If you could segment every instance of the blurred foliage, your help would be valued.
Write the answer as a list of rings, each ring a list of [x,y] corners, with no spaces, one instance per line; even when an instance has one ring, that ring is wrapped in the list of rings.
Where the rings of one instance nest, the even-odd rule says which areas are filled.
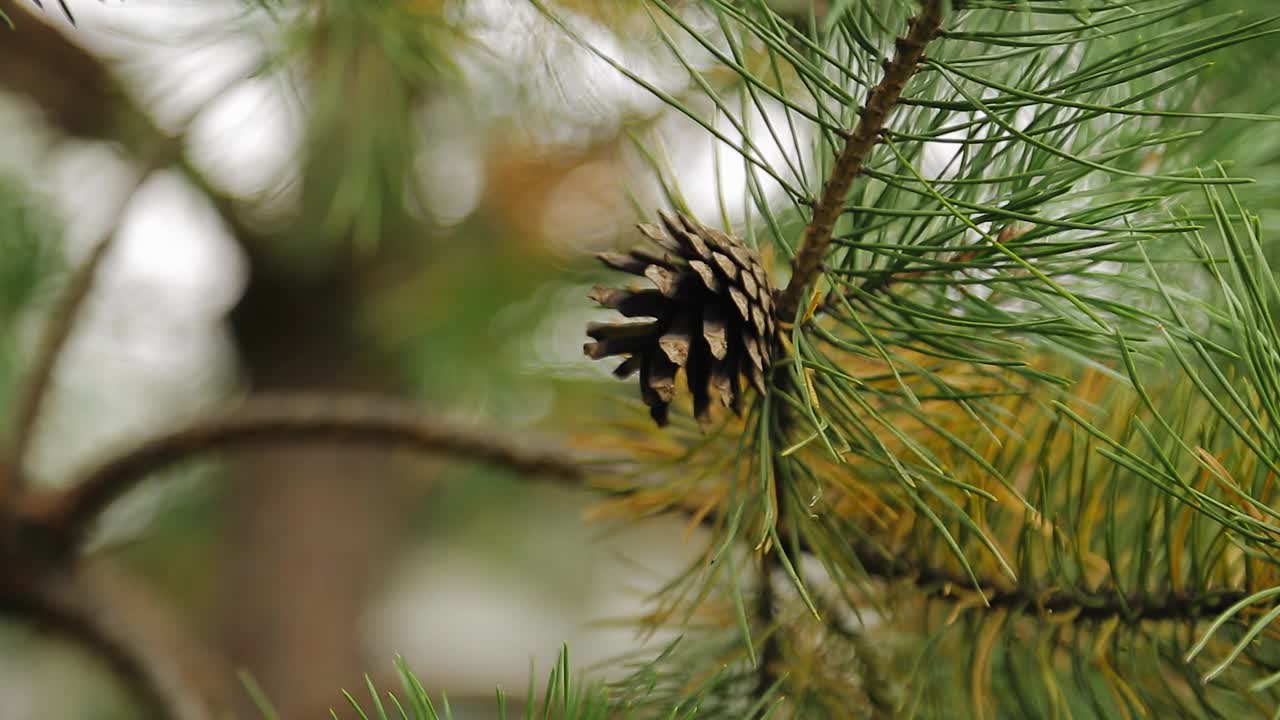
[[[33,303],[61,264],[57,238],[60,232],[49,204],[18,178],[0,176],[0,259],[0,333],[0,408],[12,405],[15,379],[21,364],[24,323]]]
[[[596,720],[637,717],[632,713],[619,713],[611,707],[604,687],[574,678],[570,668],[567,648],[562,648],[541,694],[537,694],[536,679],[531,671],[529,688],[524,696],[530,700],[518,716],[530,720],[537,718],[563,720]],[[401,694],[378,689],[372,681],[366,678],[368,699],[363,701],[349,692],[343,692],[351,708],[363,720],[455,720],[456,716],[445,693],[436,702],[403,660],[398,660],[396,666],[402,688]],[[278,720],[278,716],[263,693],[246,676],[245,683],[266,720]],[[496,694],[496,720],[515,720],[517,714],[509,712],[506,694],[499,688]],[[684,710],[674,708],[662,715],[671,720],[690,720],[699,714],[696,707]]]

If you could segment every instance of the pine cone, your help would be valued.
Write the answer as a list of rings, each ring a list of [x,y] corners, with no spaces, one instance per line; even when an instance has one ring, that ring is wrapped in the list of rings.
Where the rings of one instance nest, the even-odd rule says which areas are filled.
[[[763,394],[776,330],[772,286],[757,253],[730,236],[680,215],[678,219],[659,213],[667,234],[655,225],[639,224],[639,230],[662,250],[658,253],[639,248],[628,253],[603,253],[596,256],[609,267],[649,279],[657,289],[622,290],[597,285],[587,297],[630,318],[649,317],[647,322],[615,324],[591,323],[586,332],[595,341],[584,344],[584,352],[593,359],[621,355],[627,357],[613,373],[624,380],[639,370],[641,395],[657,425],[666,425],[670,403],[675,396],[677,369],[684,368],[696,418],[702,425],[710,421],[712,396],[741,416],[743,393],[738,376],[743,375]]]

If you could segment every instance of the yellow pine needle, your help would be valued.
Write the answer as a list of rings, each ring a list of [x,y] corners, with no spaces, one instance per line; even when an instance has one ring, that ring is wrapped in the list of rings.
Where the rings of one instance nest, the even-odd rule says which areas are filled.
[[[944,585],[942,595],[949,598],[960,598],[955,600],[951,610],[944,620],[944,625],[953,625],[964,612],[972,609],[986,607],[989,600],[985,595],[969,589],[958,589],[949,583]]]
[[[686,526],[683,538],[684,542],[688,542],[692,535],[710,513],[717,507],[722,506],[727,498],[727,488],[722,486],[709,493],[707,500],[694,512]]]
[[[813,368],[805,368],[803,375],[810,400],[813,406],[817,410],[821,410],[821,404],[814,383],[815,372]]]
[[[991,662],[994,645],[1007,617],[1006,611],[1002,609],[994,612],[984,625],[976,641],[973,656],[973,666],[971,672],[971,691],[975,716],[981,720],[988,718],[988,700],[991,696],[990,689]]]
[[[822,301],[824,293],[818,290],[824,283],[820,281],[814,285],[810,302],[801,320],[802,325],[806,324],[811,320]]]
[[[1243,492],[1223,463],[1220,458],[1216,457],[1203,447],[1196,446],[1196,456],[1206,467],[1210,472],[1211,477],[1222,487],[1223,487],[1242,510],[1253,519],[1261,523],[1266,523],[1265,517]],[[1224,456],[1226,451],[1222,451]]]

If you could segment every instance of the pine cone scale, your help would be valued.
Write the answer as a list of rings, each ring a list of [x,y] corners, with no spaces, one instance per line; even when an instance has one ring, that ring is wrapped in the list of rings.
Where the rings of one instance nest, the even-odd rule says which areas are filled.
[[[744,321],[749,320],[751,314],[750,310],[751,304],[749,298],[740,290],[736,287],[728,287],[728,293],[734,305],[738,311],[739,317]]]
[[[712,258],[721,272],[732,282],[737,281],[739,268],[733,260],[726,255],[716,252],[712,252]]]
[[[649,388],[654,398],[667,405],[674,399],[675,391],[677,365],[664,354],[664,353],[649,353]]]
[[[723,288],[722,284],[711,267],[703,262],[694,260],[689,262],[689,265],[695,272],[705,288],[714,294],[718,294],[722,292]]]
[[[759,293],[757,284],[755,279],[750,272],[743,272],[740,281],[744,290],[750,299],[759,301]],[[759,310],[759,305],[754,306]]]
[[[729,347],[727,322],[719,309],[709,305],[704,312],[702,331],[703,337],[706,342],[713,357],[718,360],[724,360],[728,352]]]
[[[756,304],[751,307],[752,321],[760,338],[767,334],[768,327],[764,313],[760,305]]]
[[[659,338],[658,345],[671,361],[679,367],[686,366],[689,356],[692,338],[692,331],[695,319],[689,313],[678,317],[668,330]]]
[[[643,359],[642,355],[632,355],[628,357],[613,370],[612,374],[619,379],[625,380],[635,374],[640,367]]]
[[[764,358],[757,343],[751,337],[744,335],[743,341],[747,354],[755,368],[761,372],[765,369]]]
[[[649,279],[666,298],[673,298],[677,295],[682,279],[681,275],[673,271],[665,269],[656,265],[650,265],[642,271],[643,276]]]
[[[617,270],[631,274],[638,272],[642,272],[647,263],[638,260],[629,254],[625,254],[613,252],[608,252],[596,254],[597,259],[607,266]]]

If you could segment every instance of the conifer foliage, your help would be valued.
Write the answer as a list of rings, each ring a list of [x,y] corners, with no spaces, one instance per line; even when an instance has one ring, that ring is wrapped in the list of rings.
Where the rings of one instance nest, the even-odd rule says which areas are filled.
[[[643,517],[659,509],[690,514],[713,532],[704,557],[661,596],[646,623],[686,628],[685,640],[647,668],[646,701],[652,709],[696,703],[708,717],[1268,717],[1280,704],[1280,671],[1269,625],[1277,615],[1271,425],[1277,286],[1263,260],[1266,230],[1237,196],[1248,175],[1215,164],[1195,139],[1199,130],[1233,122],[1241,133],[1270,133],[1274,119],[1245,107],[1208,109],[1195,79],[1206,55],[1274,34],[1271,20],[1228,15],[1222,2],[1131,0],[1109,3],[874,0],[781,7],[767,1],[645,2],[652,38],[688,76],[679,93],[626,66],[585,32],[588,21],[562,6],[534,0],[560,31],[695,123],[741,165],[745,183],[716,185],[725,230],[780,261],[768,273],[787,278],[773,297],[781,334],[770,372],[744,415],[703,434],[690,426],[640,452],[627,481],[609,479],[611,515]],[[679,175],[657,159],[651,165],[675,210],[688,211]],[[640,136],[646,158],[662,158],[661,139]],[[721,619],[689,632],[686,618],[708,616]]]

